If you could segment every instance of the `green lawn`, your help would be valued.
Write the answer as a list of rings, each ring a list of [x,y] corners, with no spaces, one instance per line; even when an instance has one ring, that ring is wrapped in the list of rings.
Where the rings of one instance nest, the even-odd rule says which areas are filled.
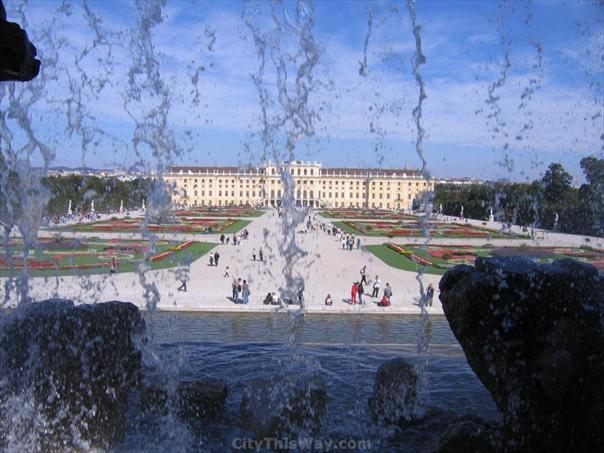
[[[412,272],[418,272],[423,269],[427,274],[442,275],[446,272],[446,269],[441,269],[430,266],[428,267],[420,265],[408,258],[398,253],[384,245],[369,245],[365,248],[378,258],[390,266],[399,269]],[[420,250],[417,254],[423,258],[426,258],[426,253]],[[432,257],[431,260],[435,261]]]
[[[251,221],[245,220],[237,220],[235,223],[227,227],[223,230],[219,232],[215,233],[216,234],[231,234],[239,232],[241,230],[251,223]]]
[[[348,234],[351,234],[359,236],[381,236],[386,237],[383,232],[363,232],[358,230],[343,222],[339,221],[337,222],[333,222],[333,225]]]

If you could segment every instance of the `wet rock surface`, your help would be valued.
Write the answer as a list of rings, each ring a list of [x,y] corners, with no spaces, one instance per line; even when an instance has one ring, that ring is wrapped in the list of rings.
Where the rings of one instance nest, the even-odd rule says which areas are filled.
[[[501,449],[507,451],[601,451],[604,446],[601,424],[604,414],[604,278],[594,267],[569,259],[555,261],[551,264],[538,264],[523,258],[477,258],[475,267],[460,265],[446,273],[440,283],[442,307],[452,330],[463,348],[469,364],[491,394],[503,416],[504,428]]]
[[[278,376],[251,380],[244,390],[240,408],[241,423],[244,428],[251,431],[258,437],[294,437],[299,433],[315,433],[320,430],[322,419],[325,414],[327,397],[325,383],[319,377],[294,376]]]
[[[382,364],[378,369],[375,379],[373,393],[369,401],[369,406],[372,417],[375,422],[390,424],[403,424],[413,419],[415,415],[417,396],[417,375],[413,366],[402,358],[397,357]]]
[[[49,300],[20,307],[0,321],[0,448],[7,448],[14,440],[21,446],[28,445],[32,451],[66,451],[108,447],[123,438],[125,427],[124,419],[129,391],[139,385],[142,378],[142,355],[137,344],[144,333],[145,325],[138,309],[133,304],[118,302],[76,306],[71,301],[59,300]],[[16,413],[21,418],[15,424]]]

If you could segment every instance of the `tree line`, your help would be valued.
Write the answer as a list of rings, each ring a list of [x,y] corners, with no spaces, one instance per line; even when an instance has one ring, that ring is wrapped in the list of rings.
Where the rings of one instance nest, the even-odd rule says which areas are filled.
[[[439,185],[435,188],[434,207],[438,210],[442,204],[442,214],[452,216],[459,216],[463,205],[464,217],[476,219],[487,219],[492,208],[495,220],[518,225],[557,230],[567,233],[600,236],[604,236],[604,159],[592,156],[581,159],[580,164],[587,182],[578,188],[572,186],[573,178],[559,163],[551,163],[543,177],[530,183],[512,183],[496,182],[463,186],[448,184]]]
[[[121,180],[115,177],[105,177],[74,175],[67,175],[63,176],[46,176],[41,179],[41,184],[49,190],[50,196],[46,209],[48,216],[66,215],[70,199],[73,212],[90,212],[91,201],[94,201],[95,212],[103,212],[118,211],[122,200],[125,211],[140,208],[143,200],[146,199],[149,188],[150,178],[138,178],[131,180]]]
[[[78,175],[50,176],[42,176],[40,171],[17,171],[6,164],[4,157],[0,152],[0,224],[11,226],[24,217],[58,216],[67,215],[70,199],[73,213],[86,213],[90,211],[90,202],[94,201],[95,212],[118,211],[123,200],[124,209],[129,210],[141,207],[142,201],[147,198],[152,183],[150,178],[138,178],[126,181],[113,177],[103,177]]]

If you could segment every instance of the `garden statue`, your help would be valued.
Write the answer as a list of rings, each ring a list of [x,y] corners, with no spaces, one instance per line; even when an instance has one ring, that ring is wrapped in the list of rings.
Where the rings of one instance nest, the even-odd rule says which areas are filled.
[[[72,208],[72,200],[69,200],[68,205],[67,215],[71,217],[73,213]]]
[[[91,202],[90,212],[91,214],[95,214],[94,203],[93,199]]]
[[[123,214],[124,210],[123,200],[120,201],[119,213],[122,214]]]
[[[490,211],[489,218],[489,222],[493,222],[494,220],[493,210],[491,206]]]
[[[143,198],[142,202],[142,206],[141,207],[142,211],[145,211],[146,210],[145,205],[145,201]]]

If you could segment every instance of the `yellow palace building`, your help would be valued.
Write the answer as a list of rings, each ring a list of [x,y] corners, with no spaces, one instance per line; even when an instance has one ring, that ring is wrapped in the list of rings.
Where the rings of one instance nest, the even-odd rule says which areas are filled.
[[[410,209],[414,200],[420,200],[425,192],[434,190],[435,179],[427,181],[418,170],[400,169],[357,168],[323,168],[320,163],[312,162],[295,161],[281,164],[295,182],[294,193],[296,205],[324,208],[376,208],[397,210]],[[263,166],[251,168],[227,167],[171,167],[163,177],[173,188],[173,200],[178,206],[232,206],[241,205],[264,206],[280,206],[283,190],[283,183],[279,174],[278,165],[270,162]]]

